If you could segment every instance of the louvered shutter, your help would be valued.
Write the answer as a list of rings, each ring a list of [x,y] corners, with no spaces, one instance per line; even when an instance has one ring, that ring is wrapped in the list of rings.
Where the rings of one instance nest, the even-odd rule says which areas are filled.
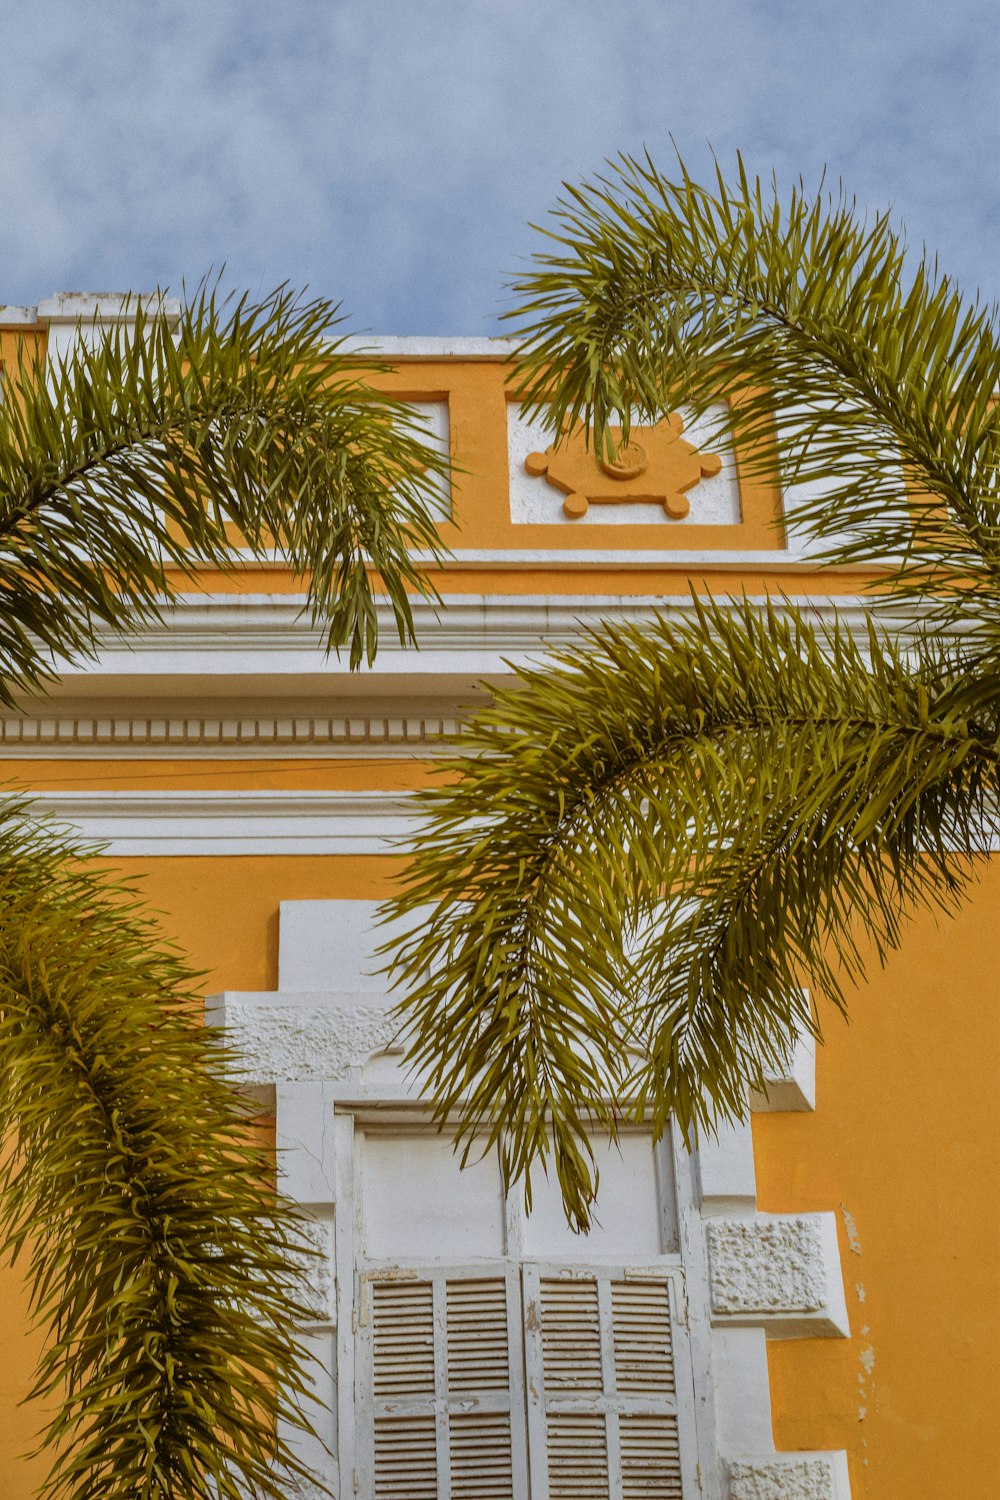
[[[525,1500],[527,1483],[519,1287],[515,1269],[491,1266],[441,1267],[419,1269],[365,1270],[359,1276],[358,1385],[360,1423],[358,1492],[372,1500]]]
[[[675,1376],[675,1348],[684,1338],[680,1315],[680,1282],[676,1272],[664,1269],[574,1268],[526,1265],[524,1269],[525,1349],[532,1500],[692,1500],[698,1489],[688,1386]]]

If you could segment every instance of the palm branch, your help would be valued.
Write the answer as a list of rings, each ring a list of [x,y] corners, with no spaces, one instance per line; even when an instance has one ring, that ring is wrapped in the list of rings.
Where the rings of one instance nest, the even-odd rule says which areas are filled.
[[[197,978],[167,944],[130,889],[101,874],[93,854],[39,825],[23,801],[0,802],[0,1133],[11,1146],[0,1173],[0,1235],[7,1253],[26,1258],[34,1310],[50,1331],[34,1390],[56,1406],[43,1442],[56,1451],[45,1492],[64,1500],[218,1500],[285,1495],[289,1483],[308,1477],[275,1422],[308,1428],[298,1401],[309,1385],[293,1329],[305,1316],[292,1269],[303,1257],[294,1211],[272,1191],[266,1155],[248,1145],[240,1100],[222,1077],[227,1055],[196,1015]],[[177,588],[205,565],[231,571],[241,565],[234,540],[254,559],[279,554],[307,582],[309,607],[332,648],[347,647],[352,668],[372,657],[377,645],[375,598],[387,593],[401,640],[412,638],[411,594],[437,596],[411,557],[415,548],[440,558],[433,508],[444,465],[407,406],[372,389],[358,360],[338,347],[335,309],[279,291],[262,302],[219,303],[203,290],[170,329],[154,304],[136,307],[134,326],[79,345],[62,365],[40,364],[26,344],[6,377],[0,414],[0,702],[44,687],[64,658],[95,654],[103,637],[159,618]]]
[[[441,1122],[449,1121],[468,1154],[485,1135],[497,1147],[507,1182],[553,1167],[574,1226],[588,1227],[597,1184],[589,1131],[616,1132],[624,1111],[661,1133],[672,1116],[689,1139],[745,1113],[747,1096],[803,1029],[821,1029],[804,989],[844,1010],[845,986],[900,943],[908,912],[956,903],[995,832],[1000,694],[998,671],[997,389],[1000,361],[996,322],[922,262],[906,282],[903,249],[885,217],[859,224],[849,204],[792,195],[786,208],[741,172],[735,187],[666,181],[649,162],[622,161],[609,179],[568,192],[533,270],[516,285],[524,344],[515,381],[522,399],[559,432],[583,423],[600,451],[612,447],[611,425],[658,419],[679,404],[710,416],[722,390],[738,397],[715,441],[757,444],[777,429],[785,484],[798,487],[794,523],[834,563],[865,563],[905,621],[902,631],[873,626],[862,643],[839,621],[819,629],[793,606],[698,600],[677,619],[664,613],[643,629],[607,625],[518,678],[465,732],[446,784],[421,793],[422,823],[404,890],[387,911],[412,918],[409,933],[388,948],[410,1049]]]
[[[0,1169],[0,1231],[8,1255],[28,1258],[32,1309],[50,1331],[32,1394],[56,1403],[44,1442],[57,1451],[43,1493],[64,1500],[118,1500],[122,1497],[278,1497],[304,1470],[274,1430],[277,1413],[297,1423],[296,1401],[308,1388],[305,1364],[292,1336],[293,1322],[307,1320],[293,1270],[302,1257],[294,1213],[272,1193],[265,1153],[249,1144],[239,1098],[221,1076],[226,1057],[218,1036],[198,1022],[197,977],[169,945],[130,889],[103,874],[93,852],[67,842],[31,820],[30,805],[8,797],[0,805],[0,1054],[3,1060],[0,1129],[13,1144]]]
[[[0,416],[0,699],[45,681],[55,657],[92,652],[103,631],[127,631],[158,615],[176,586],[206,566],[234,569],[234,534],[253,559],[269,559],[276,548],[307,587],[311,616],[324,624],[328,647],[348,646],[351,667],[373,657],[377,644],[376,593],[387,594],[401,640],[412,639],[411,591],[436,599],[432,583],[410,556],[415,549],[442,557],[433,505],[445,462],[420,429],[413,408],[373,388],[367,376],[379,363],[344,353],[335,308],[323,301],[303,302],[281,289],[262,302],[222,302],[204,290],[183,310],[176,328],[140,301],[133,325],[77,345],[71,358],[55,366],[37,361],[26,347],[8,378]]]

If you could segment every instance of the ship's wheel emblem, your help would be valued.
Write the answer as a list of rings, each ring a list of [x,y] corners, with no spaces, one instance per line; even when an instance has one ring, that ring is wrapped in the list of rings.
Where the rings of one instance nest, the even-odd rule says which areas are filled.
[[[618,449],[614,460],[600,460],[577,433],[542,452],[530,452],[523,462],[528,474],[542,478],[565,495],[563,511],[571,520],[585,516],[591,504],[605,504],[645,502],[659,504],[670,519],[683,519],[691,508],[686,494],[703,479],[720,473],[721,459],[717,454],[703,453],[682,438],[683,419],[675,412],[653,427],[632,428],[629,442]],[[620,429],[611,428],[612,437],[620,442]]]

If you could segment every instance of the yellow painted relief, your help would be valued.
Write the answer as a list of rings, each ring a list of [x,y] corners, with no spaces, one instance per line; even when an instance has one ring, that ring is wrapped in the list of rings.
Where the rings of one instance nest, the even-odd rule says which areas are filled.
[[[610,433],[617,449],[615,458],[599,458],[581,434],[571,434],[540,452],[529,453],[523,464],[530,476],[544,476],[550,485],[565,494],[562,510],[571,519],[583,518],[591,504],[647,503],[660,506],[670,519],[684,519],[691,509],[687,494],[703,478],[718,475],[723,463],[717,454],[701,452],[680,436],[684,429],[683,418],[676,412],[654,426],[633,427],[628,443],[622,447],[622,428],[613,426]]]

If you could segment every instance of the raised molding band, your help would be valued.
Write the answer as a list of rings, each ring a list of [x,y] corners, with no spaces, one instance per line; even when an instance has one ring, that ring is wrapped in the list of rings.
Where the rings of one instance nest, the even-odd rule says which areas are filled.
[[[109,854],[123,856],[204,856],[282,854],[382,854],[400,851],[413,834],[416,823],[406,794],[344,791],[112,791],[59,791],[36,794],[32,806],[85,839],[105,845]]]
[[[0,719],[0,753],[23,758],[46,758],[56,749],[87,758],[118,756],[265,756],[298,757],[320,753],[326,758],[353,757],[376,748],[379,758],[412,758],[415,751],[439,755],[460,730],[459,717],[353,715],[349,717],[257,715],[225,718],[198,715],[125,717],[117,716],[37,717]]]
[[[691,612],[692,602],[688,597],[665,598],[661,595],[496,595],[492,596],[444,595],[442,609],[414,600],[413,617],[420,651],[399,646],[390,609],[382,603],[377,609],[382,644],[375,662],[363,673],[351,673],[346,663],[325,651],[322,631],[310,623],[301,594],[180,594],[165,610],[162,624],[142,628],[126,640],[111,637],[101,645],[95,661],[56,663],[65,690],[101,695],[109,678],[121,682],[121,691],[134,696],[136,679],[142,679],[142,698],[176,692],[175,680],[198,681],[198,692],[208,692],[214,678],[220,695],[233,696],[235,683],[253,683],[266,676],[281,680],[283,695],[304,679],[314,680],[321,691],[365,695],[388,677],[404,676],[412,688],[441,673],[468,678],[470,686],[481,676],[509,677],[510,663],[533,659],[550,647],[571,644],[604,619],[626,624],[648,622],[656,610],[678,619]],[[838,618],[848,629],[864,634],[871,609],[865,600],[845,597],[831,600],[795,599],[817,623]],[[886,627],[901,628],[905,618],[884,613]]]

